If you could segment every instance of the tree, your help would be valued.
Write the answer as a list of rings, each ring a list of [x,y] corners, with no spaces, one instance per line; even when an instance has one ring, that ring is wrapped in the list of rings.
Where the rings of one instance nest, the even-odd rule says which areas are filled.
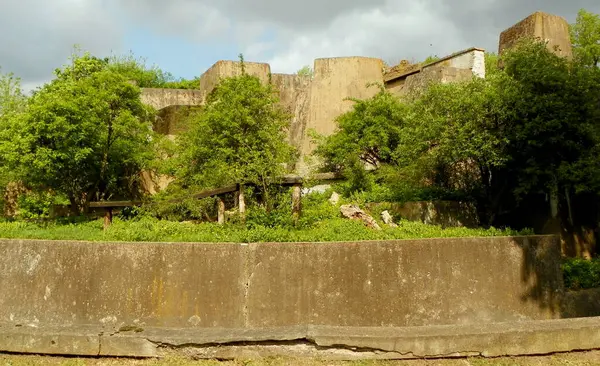
[[[486,79],[476,78],[461,83],[433,84],[416,98],[400,102],[384,90],[373,98],[355,103],[353,110],[338,119],[339,129],[316,150],[324,158],[329,169],[352,172],[354,167],[364,167],[367,162],[381,178],[383,173],[390,177],[379,181],[390,186],[395,181],[410,179],[423,184],[450,190],[454,189],[465,190],[477,199],[483,219],[494,225],[504,213],[512,213],[532,196],[547,195],[554,202],[569,192],[594,191],[600,182],[600,164],[597,155],[600,149],[600,69],[573,64],[549,51],[544,43],[526,40],[502,56],[504,68],[490,73]],[[487,62],[496,62],[492,57]]]
[[[300,76],[308,77],[312,79],[314,77],[314,73],[313,69],[309,66],[307,65],[298,70],[297,74]]]
[[[253,184],[263,189],[266,194],[269,184],[277,180],[285,171],[285,164],[293,162],[296,153],[287,141],[286,131],[292,118],[279,105],[276,93],[270,84],[263,85],[258,78],[245,73],[242,58],[242,75],[225,78],[221,81],[208,97],[205,107],[189,121],[189,130],[180,137],[180,150],[177,155],[174,172],[181,186],[195,188],[218,187],[234,183]]]
[[[3,74],[0,68],[0,118],[5,118],[10,114],[21,111],[24,107],[26,98],[21,89],[20,80],[13,73]]]
[[[21,89],[20,83],[20,79],[16,77],[12,73],[4,74],[0,72],[0,141],[9,141],[15,138],[11,133],[10,127],[13,120],[18,114],[23,112],[27,100]],[[0,144],[0,200],[3,204],[5,213],[14,214],[18,193],[23,189],[18,183],[19,175],[19,171],[15,169],[11,169],[7,163],[7,157],[14,156],[15,152],[8,150],[2,152],[2,144]]]
[[[573,47],[574,57],[576,61],[585,66],[600,66],[600,15],[589,12],[583,9],[582,8],[579,12],[575,23],[570,26],[570,30]]]
[[[148,66],[146,58],[136,57],[131,53],[124,56],[114,55],[108,59],[108,69],[122,75],[131,81],[134,81],[140,88],[158,88],[181,89],[199,89],[199,76],[191,80],[187,80],[182,78],[176,79],[171,73],[163,71],[156,65]]]
[[[327,137],[317,136],[318,145],[314,153],[324,159],[323,170],[341,173],[351,181],[351,187],[356,190],[367,190],[371,183],[364,172],[366,165],[376,169],[385,164],[396,165],[395,156],[395,149],[404,143],[402,134],[406,121],[406,106],[400,102],[398,98],[386,91],[383,87],[379,86],[380,90],[375,96],[367,100],[351,99],[354,103],[353,110],[340,116],[336,120],[338,128],[336,133]]]
[[[441,58],[436,55],[432,55],[434,56],[429,56],[420,64],[427,64],[435,62],[441,60],[439,59]]]
[[[0,142],[0,155],[8,168],[20,171],[24,182],[28,187],[41,191],[50,190],[68,197],[74,213],[79,212],[86,207],[90,200],[108,199],[113,196],[130,198],[140,194],[140,172],[153,157],[151,123],[152,111],[141,103],[139,88],[130,84],[126,78],[110,69],[106,60],[97,59],[87,54],[81,57],[75,55],[71,64],[55,71],[56,78],[44,86],[29,100],[26,111],[12,117],[7,133]]]

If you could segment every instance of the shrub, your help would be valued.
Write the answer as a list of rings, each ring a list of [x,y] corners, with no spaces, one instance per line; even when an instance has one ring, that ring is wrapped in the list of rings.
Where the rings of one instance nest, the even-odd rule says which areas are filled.
[[[586,289],[600,287],[600,258],[595,258],[591,260],[587,260],[579,258],[568,258],[563,261],[562,267],[564,282],[566,288],[575,290],[582,289]]]

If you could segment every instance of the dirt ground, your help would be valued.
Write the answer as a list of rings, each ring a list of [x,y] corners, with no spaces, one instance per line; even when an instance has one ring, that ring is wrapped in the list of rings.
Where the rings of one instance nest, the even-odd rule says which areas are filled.
[[[292,365],[305,366],[393,366],[397,365],[416,366],[431,366],[435,365],[446,366],[501,366],[516,365],[537,366],[572,365],[576,366],[591,365],[600,365],[600,350],[590,352],[583,352],[531,357],[485,359],[481,358],[434,360],[386,361],[354,361],[350,362],[334,361],[326,361],[314,359],[267,359],[259,360],[215,361],[196,361],[188,359],[176,358],[145,360],[119,359],[66,358],[60,357],[10,355],[0,354],[0,366],[25,366],[44,365],[53,366],[57,365],[68,366],[172,366],[260,366]]]

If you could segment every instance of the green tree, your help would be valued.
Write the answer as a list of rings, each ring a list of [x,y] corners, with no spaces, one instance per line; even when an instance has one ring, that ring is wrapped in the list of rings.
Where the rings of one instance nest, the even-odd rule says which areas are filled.
[[[502,214],[512,212],[530,197],[541,194],[555,197],[566,192],[595,190],[600,180],[600,166],[598,159],[600,136],[600,70],[571,63],[547,50],[545,43],[524,41],[517,47],[503,55],[504,68],[490,73],[486,79],[476,78],[461,83],[433,84],[415,99],[399,102],[384,90],[373,98],[355,103],[353,110],[338,119],[338,132],[324,140],[316,152],[325,158],[327,168],[349,172],[358,177],[360,172],[353,170],[368,165],[375,168],[375,175],[380,182],[390,185],[394,181],[407,180],[448,190],[464,190],[477,199],[488,223],[494,224]],[[497,62],[489,57],[488,62]]]
[[[313,78],[314,76],[314,72],[312,68],[309,66],[307,65],[303,67],[297,72],[298,75]]]
[[[20,79],[16,77],[12,73],[4,74],[0,72],[0,141],[9,141],[15,138],[11,133],[11,124],[15,117],[25,109],[27,100],[20,86]],[[19,177],[19,171],[16,169],[11,169],[7,163],[7,159],[11,156],[16,157],[14,151],[6,150],[2,151],[2,144],[0,144],[0,201],[3,205],[6,213],[13,210],[16,204],[16,196],[8,197],[6,195],[7,191],[19,192],[21,187],[17,184]],[[13,206],[7,209],[5,199],[10,202],[8,206]]]
[[[402,140],[407,137],[402,134],[406,125],[406,107],[398,98],[386,91],[383,87],[379,85],[380,91],[373,97],[367,100],[351,99],[354,103],[353,109],[337,118],[338,132],[328,137],[317,136],[318,144],[315,154],[323,158],[324,164],[322,168],[326,171],[340,172],[350,180],[351,189],[358,190],[368,190],[373,181],[365,172],[365,167],[370,167],[375,170],[386,164],[396,165],[395,152],[397,147],[407,142]]]
[[[140,193],[140,172],[154,156],[150,119],[154,113],[140,102],[140,88],[130,84],[124,76],[111,70],[107,61],[86,55],[73,57],[72,64],[56,70],[56,78],[36,92],[29,101],[25,112],[15,115],[0,143],[0,154],[6,167],[20,171],[24,182],[29,187],[39,191],[51,190],[68,197],[73,211],[78,212],[85,208],[90,200],[108,199],[114,196],[130,198]]]
[[[217,187],[233,183],[252,184],[262,187],[266,194],[269,184],[275,181],[285,173],[286,164],[292,162],[296,154],[288,142],[286,132],[292,118],[279,106],[277,94],[270,84],[263,85],[258,78],[245,73],[242,58],[242,72],[240,76],[224,78],[211,93],[203,110],[189,121],[189,130],[180,137],[180,149],[176,158],[175,175],[183,187]]]
[[[0,67],[0,118],[7,118],[9,114],[22,111],[25,105],[26,98],[21,88],[20,79],[11,73],[6,74],[2,73]]]
[[[197,77],[191,80],[187,80],[182,78],[177,79],[171,73],[163,71],[156,65],[149,66],[146,59],[141,57],[136,57],[132,52],[127,55],[114,55],[108,58],[108,68],[113,71],[122,75],[131,81],[134,81],[140,88],[158,88],[181,89],[198,89],[200,78]]]
[[[575,60],[585,66],[598,66],[600,63],[600,15],[589,12],[582,8],[579,12],[575,23],[570,26],[571,39],[572,41]]]
[[[427,64],[435,62],[441,59],[436,55],[432,55],[434,56],[429,56],[421,63],[423,64]]]

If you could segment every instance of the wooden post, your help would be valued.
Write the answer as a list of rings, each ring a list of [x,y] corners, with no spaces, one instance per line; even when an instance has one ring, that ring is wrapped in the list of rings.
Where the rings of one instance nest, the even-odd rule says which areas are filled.
[[[105,230],[111,225],[112,221],[112,207],[107,207],[106,209],[105,207],[104,224],[104,230]]]
[[[220,196],[217,196],[217,201],[218,219],[218,223],[219,225],[223,225],[225,222],[225,204],[223,200]]]
[[[300,184],[294,184],[292,187],[292,213],[294,221],[297,221],[300,216],[301,212],[301,193],[302,185]]]
[[[238,202],[239,214],[243,222],[244,220],[245,222],[245,218],[246,208],[244,194],[244,187],[241,183],[239,186],[238,193]]]

